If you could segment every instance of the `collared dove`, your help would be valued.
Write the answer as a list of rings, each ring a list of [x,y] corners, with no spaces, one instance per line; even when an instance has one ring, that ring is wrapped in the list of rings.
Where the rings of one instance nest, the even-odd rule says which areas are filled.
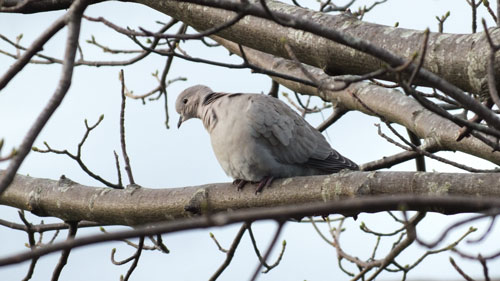
[[[208,87],[203,85],[197,85],[185,89],[178,97],[176,103],[176,110],[180,115],[178,129],[184,121],[193,118],[199,118],[210,135],[212,146],[216,157],[226,174],[234,179],[239,189],[248,182],[260,182],[256,192],[259,192],[275,178],[282,178],[298,176],[317,175],[336,173],[343,169],[358,170],[358,166],[353,162],[340,154],[330,146],[322,134],[308,123],[299,115],[283,102],[276,98],[261,94],[234,94],[214,92]]]

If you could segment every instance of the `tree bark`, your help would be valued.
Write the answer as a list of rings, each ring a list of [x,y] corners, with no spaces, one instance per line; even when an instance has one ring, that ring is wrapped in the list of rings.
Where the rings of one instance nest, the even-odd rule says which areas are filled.
[[[14,12],[18,13],[22,13],[27,14],[44,12],[49,11],[53,11],[57,10],[68,9],[75,0],[38,0],[36,1],[30,1]],[[2,7],[12,8],[17,6],[26,1],[23,0],[2,0]],[[93,4],[106,1],[107,0],[92,0],[91,3]]]
[[[105,224],[128,225],[136,225],[193,216],[197,214],[208,214],[240,209],[262,207],[289,206],[310,203],[343,201],[348,198],[364,198],[384,195],[388,197],[398,194],[404,195],[453,196],[457,195],[468,197],[471,202],[480,198],[496,200],[500,199],[499,179],[497,174],[432,173],[410,172],[343,172],[325,176],[300,177],[275,180],[271,186],[255,196],[255,186],[249,185],[242,191],[237,191],[236,187],[228,183],[216,183],[190,187],[155,189],[136,187],[130,187],[124,190],[84,186],[63,177],[58,181],[18,175],[10,186],[0,198],[0,204],[14,207],[30,211],[39,216],[53,216],[68,221],[88,220]],[[434,208],[434,211],[445,213],[458,213],[478,210],[474,203],[451,207]],[[356,212],[371,212],[361,205]]]
[[[317,67],[332,75],[352,74],[359,75],[368,73],[384,67],[384,63],[377,58],[313,34],[283,26],[271,21],[251,16],[247,16],[236,24],[218,33],[219,37],[277,56],[287,58],[288,54],[284,47],[284,40],[290,45],[301,62]],[[464,90],[477,94],[487,90],[487,65],[489,46],[484,33],[468,34],[454,34],[430,33],[424,67],[442,78]],[[374,45],[385,49],[398,56],[410,59],[415,52],[419,52],[423,41],[423,31],[391,27],[361,21],[349,15],[330,15],[274,1],[266,1],[271,10],[309,19],[335,30],[369,42]],[[199,30],[205,30],[228,21],[235,16],[235,12],[188,3],[168,0],[136,0],[137,3],[141,3],[184,22]],[[500,37],[500,30],[496,29],[490,31],[493,39]],[[394,81],[394,76],[382,77]],[[500,74],[498,67],[496,75]]]

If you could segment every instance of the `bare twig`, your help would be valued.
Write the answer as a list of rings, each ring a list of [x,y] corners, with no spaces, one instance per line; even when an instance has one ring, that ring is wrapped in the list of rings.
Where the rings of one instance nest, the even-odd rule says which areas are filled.
[[[324,121],[319,125],[315,128],[319,131],[322,132],[325,130],[334,123],[347,113],[348,111],[346,108],[340,105],[336,105],[338,106],[334,106],[334,109],[331,115]]]
[[[408,80],[407,84],[411,86],[420,69],[422,68],[424,63],[427,50],[427,47],[430,31],[428,27],[424,32],[424,36],[422,44],[420,51],[420,57],[417,64],[416,68],[412,71],[410,78]]]
[[[228,250],[223,248],[220,244],[215,236],[211,231],[209,234],[210,237],[214,242],[219,250],[220,251],[227,254]]]
[[[149,236],[150,239],[153,243],[157,249],[166,254],[169,254],[170,252],[170,251],[167,247],[163,242],[163,240],[161,234],[158,234],[156,239],[155,240],[153,236]]]
[[[476,33],[477,29],[477,9],[482,2],[484,2],[480,0],[476,5],[476,0],[466,0],[469,5],[471,6],[472,12],[472,33]]]
[[[407,222],[406,226],[407,230],[407,236],[405,240],[404,240],[391,250],[391,252],[382,260],[382,264],[380,266],[366,281],[371,281],[383,271],[400,253],[414,242],[417,236],[415,228],[418,223],[425,217],[425,212],[419,212]]]
[[[184,40],[195,39],[199,39],[216,33],[233,25],[243,18],[247,14],[243,13],[238,13],[235,17],[228,21],[222,24],[196,34],[169,34],[157,33],[153,32],[140,28],[141,32],[135,31],[129,28],[125,29],[109,21],[102,17],[95,18],[87,16],[84,16],[84,18],[90,21],[96,22],[100,22],[120,33],[128,36],[143,37],[154,37],[160,39],[180,39]]]
[[[498,21],[497,16],[496,16],[494,11],[492,9],[489,4],[489,1],[486,1],[482,0],[482,4],[484,5],[488,12],[491,16],[495,22],[496,23]]]
[[[444,240],[452,230],[456,229],[456,228],[468,223],[482,219],[488,217],[494,216],[500,214],[500,209],[499,209],[494,208],[487,211],[486,211],[482,214],[473,216],[470,218],[461,220],[461,221],[456,222],[445,229],[442,232],[434,242],[425,242],[417,238],[417,242],[421,245],[422,245],[428,248],[434,248]]]
[[[384,156],[383,158],[366,163],[360,165],[360,170],[365,171],[372,171],[381,169],[385,168],[389,168],[393,166],[416,158],[422,155],[416,151],[404,151],[390,156]],[[433,153],[439,151],[440,149],[437,143],[431,139],[419,147],[418,146],[419,150],[428,151],[429,153]]]
[[[415,157],[416,166],[416,170],[418,171],[425,172],[426,170],[425,159],[426,158],[422,155]],[[417,136],[411,131],[407,129],[407,133],[412,144],[414,146],[420,149],[421,143],[420,138]]]
[[[458,244],[470,234],[476,231],[477,231],[477,229],[472,227],[470,227],[464,234],[455,241],[444,247],[439,249],[426,251],[424,254],[411,265],[407,266],[403,268],[404,271],[408,271],[414,268],[424,260],[427,256],[436,254],[451,250],[455,248]]]
[[[249,224],[245,222],[246,223],[243,223],[238,232],[233,240],[233,241],[230,248],[225,252],[226,254],[226,258],[224,262],[210,278],[209,280],[212,281],[216,280],[229,265],[231,262],[235,252],[240,242],[243,235],[247,229]],[[219,249],[222,249],[218,242],[215,243],[218,245]],[[213,240],[216,241],[213,236],[212,234],[211,236]]]
[[[478,260],[479,260],[483,268],[483,273],[485,280],[486,281],[490,281],[489,272],[487,264],[487,261],[483,258],[481,254],[478,255]]]
[[[478,243],[482,241],[490,234],[492,230],[494,225],[497,218],[497,216],[492,216],[490,222],[489,226],[488,227],[485,232],[481,236],[476,239],[471,239],[467,240],[467,243]]]
[[[47,149],[41,149],[37,147],[32,147],[33,151],[41,153],[50,153],[61,154],[66,155],[77,162],[81,169],[91,177],[104,184],[109,187],[110,187],[122,190],[123,186],[118,184],[114,184],[104,179],[90,170],[85,164],[82,159],[82,148],[91,131],[95,129],[102,121],[104,119],[104,115],[101,115],[94,125],[90,126],[89,127],[88,122],[85,118],[84,122],[86,129],[85,133],[77,147],[77,151],[75,155],[67,150],[68,149],[62,150],[58,150],[51,148],[47,142],[43,142]]]
[[[473,279],[462,270],[456,263],[452,257],[449,258],[450,262],[455,269],[462,277],[468,281],[476,281]]]
[[[25,230],[28,236],[28,242],[31,250],[33,250],[36,248],[36,244],[34,236],[34,232],[32,227],[33,225],[27,221],[26,217],[25,219],[24,211],[19,211],[18,213],[20,218],[24,224]],[[35,267],[39,258],[38,257],[34,257],[31,261],[30,266],[26,275],[23,279],[23,281],[25,281],[30,280],[34,272]]]
[[[342,6],[338,6],[333,3],[331,3],[331,0],[328,0],[323,3],[322,3],[320,7],[320,11],[327,13],[327,12],[338,11],[345,11],[351,7],[352,5],[356,0],[352,0],[344,5]]]
[[[123,186],[121,172],[119,160],[119,157],[115,150],[113,151],[115,159],[115,165],[117,170],[117,174],[118,184],[119,186]]]
[[[65,26],[69,14],[65,14],[54,22],[51,26],[44,31],[32,44],[14,64],[10,66],[9,70],[2,76],[0,78],[0,90],[4,88],[17,73],[19,73],[29,62],[32,57],[43,48],[44,44],[56,34],[60,30]],[[70,49],[67,48],[66,55],[70,55],[69,54]],[[73,61],[69,62],[66,62],[66,64],[73,64]],[[71,45],[67,43],[67,47]]]
[[[111,262],[115,265],[123,265],[129,262],[135,258],[135,254],[131,256],[120,261],[116,261],[115,256],[116,252],[116,248],[113,248],[111,252]]]
[[[445,22],[448,18],[450,16],[450,12],[449,10],[446,14],[440,17],[436,16],[436,18],[438,21],[438,29],[439,33],[443,33],[443,27]]]
[[[278,98],[279,87],[279,83],[273,80],[272,79],[272,84],[271,88],[268,93],[268,95],[272,96],[276,98]]]
[[[382,133],[379,124],[375,124],[378,128],[378,134],[389,142],[403,149],[407,150],[411,150],[415,151],[420,154],[444,163],[470,172],[479,173],[491,173],[495,172],[496,173],[500,172],[500,169],[496,169],[498,168],[488,170],[484,169],[478,169],[441,157],[429,152],[424,150],[420,150],[420,148],[411,143],[403,137],[388,123],[386,123],[387,126],[391,131],[393,133],[409,147],[403,145],[398,143],[386,135]]]
[[[60,275],[62,271],[62,270],[66,264],[71,250],[70,248],[69,248],[62,251],[59,261],[55,268],[53,272],[52,279],[50,280],[55,281],[59,280]],[[78,222],[66,222],[69,226],[67,240],[71,240],[75,237],[78,227]]]
[[[122,152],[125,163],[125,169],[127,173],[130,185],[136,185],[133,177],[132,170],[129,157],[126,149],[125,132],[125,106],[126,102],[125,91],[125,79],[123,69],[119,73],[119,78],[121,82],[121,99],[120,122],[120,140]]]
[[[262,266],[265,266],[267,260],[278,239],[279,235],[281,234],[282,228],[284,224],[284,221],[277,221],[278,225],[277,229],[270,244],[263,257],[258,256],[260,261],[259,263],[250,279],[252,281],[256,280]],[[270,266],[267,268],[268,270],[273,267]],[[283,244],[284,248],[286,244]],[[248,229],[249,229],[250,232],[250,226]]]
[[[69,228],[68,224],[64,223],[43,224],[35,225],[30,224],[29,228],[35,233],[42,233],[48,231],[60,230]],[[0,219],[0,225],[11,228],[12,229],[19,230],[27,232],[28,228],[25,224],[19,224]],[[103,225],[94,222],[86,221],[80,221],[78,224],[78,228],[91,227],[97,227]]]
[[[136,252],[133,256],[133,260],[134,260],[126,274],[124,279],[122,280],[127,281],[128,281],[131,275],[135,269],[137,265],[143,249],[144,243],[144,236],[140,236],[139,239],[138,247]]]
[[[310,216],[310,220],[314,228],[321,238],[328,244],[334,246],[334,242],[329,240],[321,231],[316,224],[314,220]]]

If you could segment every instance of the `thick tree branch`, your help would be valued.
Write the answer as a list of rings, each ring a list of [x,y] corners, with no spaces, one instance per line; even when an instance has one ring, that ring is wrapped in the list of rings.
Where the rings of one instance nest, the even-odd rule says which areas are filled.
[[[220,183],[189,187],[161,189],[139,188],[130,188],[122,190],[84,186],[67,180],[60,181],[34,178],[27,176],[17,175],[10,187],[0,198],[0,204],[27,210],[41,216],[54,216],[66,220],[85,220],[108,224],[133,225],[190,217],[195,213],[207,214],[240,209],[332,201],[339,202],[348,198],[401,194],[414,195],[452,195],[469,196],[472,202],[483,197],[500,199],[500,191],[497,187],[498,174],[434,173],[407,172],[345,172],[326,176],[299,177],[275,180],[271,186],[259,195],[255,195],[253,187],[239,191],[230,183]],[[459,213],[479,210],[473,203],[450,208],[445,205],[435,210],[444,213]],[[355,212],[370,212],[370,210],[360,206]]]
[[[415,100],[394,89],[390,89],[370,83],[362,82],[352,83],[346,88],[342,79],[352,77],[350,76],[332,77],[326,74],[319,68],[303,65],[309,74],[314,75],[316,80],[332,89],[340,89],[336,91],[320,90],[316,88],[280,78],[273,77],[274,80],[294,91],[304,94],[318,96],[325,100],[337,103],[349,110],[357,110],[369,115],[383,116],[386,121],[397,123],[405,127],[427,143],[432,144],[433,151],[446,150],[459,151],[479,157],[500,165],[500,152],[492,152],[491,148],[476,138],[470,137],[457,143],[456,139],[461,127],[450,121],[426,109]],[[282,72],[303,79],[308,79],[294,61],[276,57],[250,48],[244,47],[244,51],[248,61],[256,66],[276,72]],[[241,55],[237,44],[216,36],[211,37],[233,53]],[[354,95],[363,102],[366,106],[361,105]]]
[[[38,13],[42,12],[60,10],[64,9],[68,9],[72,4],[75,0],[38,0],[34,1],[31,1],[25,5],[21,8],[14,11],[17,13],[23,13],[27,14],[32,13]],[[3,7],[8,7],[6,8],[14,7],[20,4],[24,0],[3,0]],[[93,4],[105,1],[106,0],[91,0],[90,3]]]
[[[362,75],[379,69],[383,64],[379,59],[362,51],[351,48],[313,34],[254,17],[248,16],[231,27],[218,33],[219,36],[243,45],[282,57],[288,56],[282,42],[286,40],[303,63],[318,67],[333,75],[350,74]],[[463,90],[479,94],[486,80],[486,66],[487,59],[484,55],[489,48],[484,34],[454,34],[430,33],[424,67]],[[274,1],[266,1],[273,12],[287,14],[300,20],[311,20],[336,32],[361,39],[401,58],[410,58],[416,50],[415,46],[421,45],[423,31],[412,30],[379,25],[360,21],[356,18],[348,15],[330,15]],[[141,3],[174,17],[200,30],[204,30],[228,21],[235,16],[234,12],[218,9],[208,8],[202,5],[231,7],[244,6],[238,1],[221,3],[217,1],[186,1],[204,3],[199,5],[168,0],[159,1],[153,0],[136,0],[135,2]],[[430,81],[416,80],[416,84],[429,85]],[[500,31],[494,30],[491,36],[496,38],[500,35]],[[395,77],[384,77],[384,79],[395,81]]]

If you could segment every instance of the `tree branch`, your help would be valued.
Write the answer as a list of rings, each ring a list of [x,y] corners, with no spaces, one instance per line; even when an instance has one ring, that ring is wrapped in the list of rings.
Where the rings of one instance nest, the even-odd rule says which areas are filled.
[[[25,5],[20,8],[15,10],[16,13],[25,13],[23,14],[37,13],[49,11],[61,10],[70,8],[74,1],[72,0],[38,0],[34,1],[31,1]],[[8,7],[6,8],[14,7],[20,4],[24,0],[3,0],[3,7]],[[89,4],[93,4],[106,1],[107,0],[91,0]]]
[[[445,205],[433,211],[444,213],[460,213],[479,210],[474,200],[484,198],[500,198],[500,191],[497,187],[498,174],[433,173],[405,172],[344,172],[325,176],[300,177],[275,180],[271,186],[259,195],[255,195],[252,188],[239,191],[229,183],[220,183],[189,187],[161,189],[139,188],[130,188],[122,190],[84,186],[67,180],[58,181],[17,175],[11,186],[0,198],[0,204],[28,210],[40,216],[55,216],[67,221],[84,220],[97,222],[102,224],[133,225],[190,217],[195,213],[203,214],[250,208],[300,204],[328,201],[340,202],[347,198],[359,198],[371,196],[406,194],[411,195],[445,195],[470,196],[470,203],[450,208]],[[357,212],[370,212],[367,208],[361,206]]]
[[[352,76],[333,77],[326,75],[322,69],[303,65],[309,74],[314,75],[316,80],[334,90],[327,90],[320,86],[320,89],[277,77],[271,77],[277,82],[294,91],[308,95],[318,96],[325,100],[340,104],[347,109],[359,111],[369,115],[383,116],[386,121],[400,124],[408,129],[420,138],[433,143],[433,150],[444,150],[459,151],[479,157],[500,165],[500,152],[493,152],[490,147],[478,139],[470,137],[457,142],[456,138],[461,127],[450,121],[426,109],[415,100],[394,89],[390,89],[370,83],[362,82],[352,83],[346,88],[342,78],[352,78]],[[244,51],[249,62],[259,67],[280,73],[281,72],[297,77],[303,80],[308,79],[295,62],[264,53],[250,48],[245,47]],[[212,38],[221,44],[231,52],[240,55],[237,44],[213,35]],[[363,101],[368,108],[359,103],[354,95]],[[497,140],[490,138],[493,143]]]
[[[232,10],[243,10],[255,16],[247,16],[245,21],[240,21],[230,28],[220,32],[218,36],[255,49],[282,57],[288,57],[281,40],[286,40],[303,63],[318,67],[333,75],[354,74],[360,75],[377,70],[381,65],[382,57],[368,51],[367,45],[355,47],[351,45],[341,45],[336,43],[347,44],[338,40],[327,40],[333,38],[323,38],[309,28],[305,32],[254,17],[270,18],[266,11],[252,1],[248,4],[239,1],[191,0],[184,1],[199,4],[184,3],[177,1],[135,0],[182,21],[199,30],[205,30],[229,20],[236,14],[228,10],[206,8],[206,6],[217,7]],[[332,32],[337,32],[341,38],[356,36],[356,43],[364,42],[401,58],[408,58],[415,51],[414,47],[420,45],[422,31],[384,26],[360,21],[355,17],[344,15],[330,15],[274,1],[266,1],[274,16],[284,21],[292,18],[295,26],[305,26],[313,22]],[[450,34],[430,33],[428,48],[424,68],[428,69],[444,79],[464,90],[475,93],[481,92],[481,86],[486,80],[486,70],[483,66],[488,60],[483,54],[489,49],[483,34]],[[419,85],[429,85],[437,81],[417,79],[415,82]],[[396,81],[395,76],[386,76],[382,78]],[[495,31],[493,36],[499,37],[500,31]],[[267,40],[255,40],[263,37]],[[475,44],[472,51],[469,46]],[[389,62],[393,67],[395,61]]]

